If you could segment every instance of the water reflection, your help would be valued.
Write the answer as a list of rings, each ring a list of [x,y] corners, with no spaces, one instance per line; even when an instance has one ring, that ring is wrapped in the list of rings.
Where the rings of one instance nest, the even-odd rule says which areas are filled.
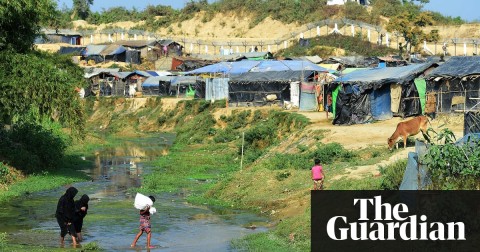
[[[96,151],[86,159],[91,160],[94,166],[84,170],[93,180],[74,184],[80,193],[90,195],[89,212],[85,220],[83,233],[86,243],[95,242],[106,251],[131,251],[130,245],[138,229],[138,210],[133,207],[134,194],[126,191],[131,188],[136,188],[140,186],[143,175],[149,173],[152,167],[150,162],[159,156],[167,154],[173,136],[166,135],[162,138],[156,137],[128,140],[117,148],[104,148]],[[180,194],[158,194],[155,206],[158,212],[153,216],[151,221],[153,230],[152,243],[163,251],[230,251],[230,241],[248,234],[265,231],[261,224],[255,230],[245,227],[251,227],[253,223],[264,223],[266,219],[247,212],[232,210],[217,209],[213,211],[205,206],[194,206],[186,203]],[[59,247],[58,238],[59,229],[54,217],[55,210],[58,199],[69,185],[55,189],[32,194],[19,198],[0,206],[0,232],[7,232],[9,243],[14,244],[23,244],[48,247]],[[138,241],[139,248],[145,248],[145,236]],[[71,242],[67,239],[64,247],[70,247]]]
[[[137,139],[124,141],[121,146],[110,148],[104,148],[96,151],[92,157],[87,157],[87,160],[93,161],[95,165],[93,169],[86,170],[86,173],[90,175],[93,181],[101,181],[105,182],[105,188],[94,196],[99,197],[103,197],[115,195],[124,192],[128,189],[134,187],[140,187],[142,176],[147,168],[145,163],[153,160],[160,156],[168,154],[168,147],[171,145],[173,136],[166,136],[166,137],[142,139],[142,142]]]

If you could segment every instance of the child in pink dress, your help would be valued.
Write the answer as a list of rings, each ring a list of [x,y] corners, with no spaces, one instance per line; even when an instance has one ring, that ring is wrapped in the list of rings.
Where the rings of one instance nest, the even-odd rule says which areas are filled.
[[[319,158],[314,160],[315,164],[311,169],[312,173],[312,179],[314,183],[313,191],[314,190],[323,190],[323,182],[325,177],[322,166],[321,167]]]

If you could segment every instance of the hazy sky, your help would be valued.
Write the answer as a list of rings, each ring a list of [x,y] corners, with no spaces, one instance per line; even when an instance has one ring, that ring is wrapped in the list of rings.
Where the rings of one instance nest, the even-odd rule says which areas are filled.
[[[424,9],[440,12],[445,15],[454,17],[459,16],[468,21],[472,21],[475,20],[480,21],[480,0],[430,0],[430,3],[425,6]],[[91,9],[94,11],[100,11],[103,9],[107,9],[111,7],[120,6],[126,7],[128,9],[135,7],[139,10],[143,10],[148,5],[170,5],[174,8],[182,8],[190,0],[117,0],[94,0],[94,3]],[[72,0],[58,0],[60,9],[65,3],[67,7],[71,8],[72,4]],[[210,0],[207,2],[213,2],[216,0]]]

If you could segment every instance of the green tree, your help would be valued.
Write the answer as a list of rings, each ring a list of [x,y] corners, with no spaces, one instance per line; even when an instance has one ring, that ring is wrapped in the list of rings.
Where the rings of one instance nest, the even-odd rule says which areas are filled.
[[[387,25],[387,30],[391,32],[395,31],[399,32],[405,41],[405,47],[410,55],[413,46],[414,48],[421,43],[421,39],[426,37],[426,35],[421,28],[433,24],[433,20],[431,14],[428,12],[423,12],[418,14],[414,12],[409,12],[405,11],[398,15],[393,17]]]
[[[90,5],[94,4],[93,3],[93,0],[73,0],[73,8],[74,12],[73,17],[75,17],[77,16],[82,19],[85,20],[87,19],[90,13]]]
[[[36,118],[32,118],[34,122],[46,117],[53,121],[61,122],[64,126],[69,127],[79,133],[83,132],[84,122],[83,108],[74,87],[81,87],[85,86],[85,81],[83,78],[82,71],[79,67],[74,65],[68,57],[61,57],[47,53],[33,52],[21,54],[10,51],[2,51],[0,54],[0,96],[0,123],[10,124],[15,123],[24,115],[33,109],[38,111]]]
[[[55,14],[56,4],[51,0],[17,0],[13,1],[9,0],[0,0],[0,51],[10,49],[21,53],[26,52],[32,49],[34,40],[40,32],[42,25],[46,24],[55,19],[54,14]]]
[[[13,123],[32,109],[39,111],[37,120],[47,117],[53,121],[57,121],[79,132],[83,130],[84,119],[82,107],[73,87],[85,87],[85,81],[83,77],[83,72],[79,67],[74,65],[69,58],[47,53],[33,52],[34,39],[39,35],[41,26],[47,24],[53,20],[51,13],[55,13],[56,4],[51,0],[1,0],[0,11],[0,123]]]

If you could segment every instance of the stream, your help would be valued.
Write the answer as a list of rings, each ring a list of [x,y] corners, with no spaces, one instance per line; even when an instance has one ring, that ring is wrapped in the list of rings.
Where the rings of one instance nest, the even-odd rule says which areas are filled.
[[[83,234],[84,240],[81,244],[95,242],[106,251],[146,251],[146,234],[141,236],[135,248],[129,248],[138,230],[139,222],[138,210],[133,207],[135,194],[130,188],[140,188],[143,175],[149,173],[152,168],[149,162],[167,153],[174,139],[173,135],[161,134],[142,138],[126,140],[114,148],[105,148],[97,150],[86,158],[94,163],[94,167],[86,167],[84,171],[91,177],[91,181],[77,183],[52,190],[35,193],[11,201],[0,206],[0,232],[7,232],[9,243],[40,246],[45,248],[52,247],[60,247],[59,238],[59,228],[54,215],[58,199],[69,186],[75,186],[79,191],[75,198],[77,201],[84,193],[90,197],[88,214],[84,220]],[[267,230],[263,226],[269,220],[245,211],[226,209],[218,209],[213,211],[208,207],[188,204],[180,194],[166,193],[155,194],[157,213],[151,216],[152,232],[152,245],[157,247],[147,251],[232,251],[230,244],[231,240],[240,238],[246,235]],[[65,237],[65,247],[72,247],[71,237]],[[245,228],[253,225],[258,227],[254,229]]]

